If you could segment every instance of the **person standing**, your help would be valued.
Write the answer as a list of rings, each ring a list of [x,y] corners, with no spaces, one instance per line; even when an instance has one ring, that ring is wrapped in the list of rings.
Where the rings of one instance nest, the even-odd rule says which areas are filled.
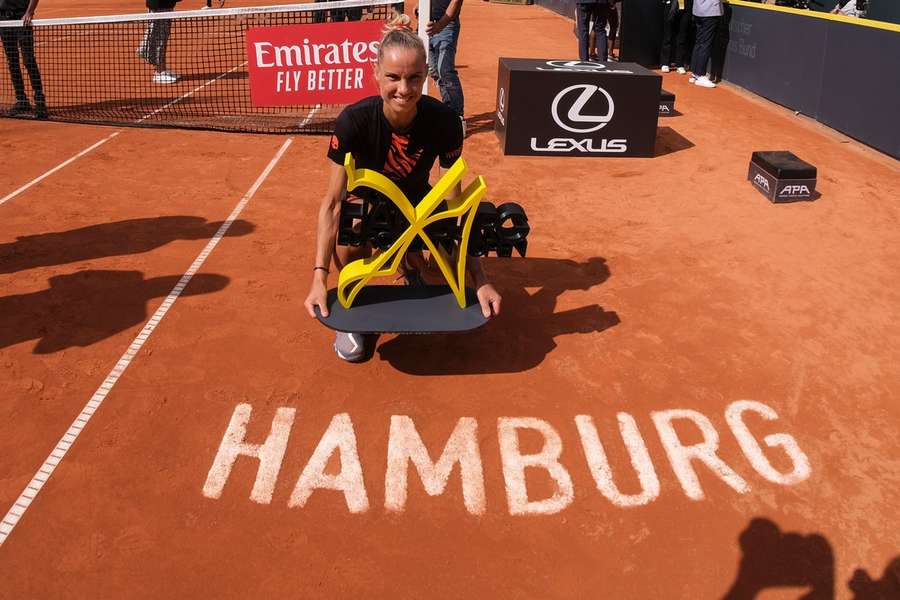
[[[663,0],[664,16],[663,37],[660,62],[662,72],[669,72],[671,66],[675,66],[680,74],[686,73],[686,67],[690,58],[688,54],[688,35],[690,28],[693,5],[692,0]],[[673,41],[674,43],[674,57],[673,54]]]
[[[723,13],[722,0],[694,0],[693,9],[693,14],[696,31],[696,38],[691,63],[692,76],[689,81],[701,87],[713,88],[717,85],[710,80],[707,74],[707,69],[717,28]]]
[[[171,19],[165,18],[158,18],[150,21],[137,53],[144,60],[155,67],[155,73],[152,79],[153,83],[166,84],[175,83],[179,78],[178,74],[167,69],[166,56],[167,46],[171,28]],[[155,14],[173,11],[178,0],[146,0],[146,6],[149,12]]]
[[[578,40],[579,60],[586,61],[591,60],[590,49],[590,36],[592,29],[596,36],[595,44],[598,52],[598,60],[605,61],[607,57],[607,36],[606,32],[607,14],[609,7],[607,0],[579,0],[576,4],[576,33]]]
[[[0,0],[0,20],[22,20],[22,27],[0,28],[0,33],[16,98],[15,104],[7,111],[7,116],[17,116],[32,111],[25,89],[25,84],[20,65],[20,53],[30,80],[34,96],[34,113],[36,118],[45,120],[48,116],[40,72],[34,53],[34,37],[31,22],[39,0]]]
[[[443,103],[459,117],[463,131],[465,133],[464,104],[464,94],[455,64],[455,59],[460,32],[460,16],[463,0],[432,0],[431,7],[430,20],[426,28],[429,46],[428,67],[431,76],[439,88]]]

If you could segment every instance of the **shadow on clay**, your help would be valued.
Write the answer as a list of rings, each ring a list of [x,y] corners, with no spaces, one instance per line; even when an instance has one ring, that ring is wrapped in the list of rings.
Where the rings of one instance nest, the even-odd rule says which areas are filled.
[[[763,518],[754,518],[740,535],[738,541],[742,554],[736,579],[721,600],[751,600],[757,598],[764,590],[784,587],[806,588],[798,597],[802,600],[833,600],[835,596],[834,552],[827,539],[817,532],[807,535],[782,531],[773,521]],[[846,587],[853,592],[852,600],[884,600],[900,598],[900,557],[895,557],[887,566],[880,580],[873,580],[866,570],[856,569]]]
[[[660,126],[657,130],[654,156],[659,157],[692,148],[696,145],[670,127],[664,126]]]
[[[85,347],[125,330],[143,324],[148,318],[147,304],[151,299],[166,297],[182,277],[175,275],[144,279],[143,273],[135,271],[85,270],[69,274],[51,277],[48,281],[50,288],[33,293],[0,297],[0,348],[36,339],[35,354],[48,354],[76,346]],[[217,274],[195,274],[181,296],[206,294],[222,290],[229,284],[229,277]]]
[[[65,231],[43,233],[18,237],[14,242],[0,244],[0,273],[12,273],[32,268],[59,265],[105,257],[144,253],[177,240],[195,240],[212,238],[222,225],[222,221],[208,222],[203,217],[189,216],[160,216],[103,223]],[[229,237],[248,235],[256,228],[252,223],[242,220],[235,220],[225,235]]]
[[[611,274],[604,258],[594,257],[583,262],[548,258],[506,259],[484,259],[485,268],[503,298],[501,315],[478,330],[465,334],[448,335],[398,336],[382,344],[378,349],[379,356],[400,371],[415,375],[509,373],[528,370],[538,366],[556,347],[555,338],[562,335],[601,332],[620,323],[618,315],[595,304],[569,310],[554,312],[558,299],[567,290],[586,290],[605,282]],[[527,288],[539,288],[533,292]]]

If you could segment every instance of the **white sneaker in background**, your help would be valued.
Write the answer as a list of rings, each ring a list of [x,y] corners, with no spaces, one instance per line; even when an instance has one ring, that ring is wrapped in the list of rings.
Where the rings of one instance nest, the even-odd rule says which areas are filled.
[[[178,76],[176,73],[169,71],[162,71],[154,74],[152,81],[159,84],[170,84],[174,83],[178,80]]]
[[[670,68],[668,65],[665,65],[661,66],[661,70],[663,73],[667,73],[670,72]]]
[[[688,81],[692,84],[696,82],[697,78],[693,75],[691,75]]]
[[[715,88],[716,84],[709,79],[705,74],[704,76],[698,77],[694,83],[700,87],[711,88]]]
[[[677,73],[681,74],[685,74],[686,73],[686,69],[683,67],[678,67],[677,69]]]

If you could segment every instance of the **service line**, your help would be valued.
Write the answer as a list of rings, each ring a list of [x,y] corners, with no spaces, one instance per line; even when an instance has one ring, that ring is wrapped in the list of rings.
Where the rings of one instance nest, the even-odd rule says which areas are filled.
[[[88,147],[72,157],[12,192],[1,199],[0,200],[0,206],[41,181],[57,171],[72,163],[79,158],[85,155],[121,133],[121,130],[114,132],[105,138]]]
[[[4,543],[82,431],[144,344],[216,246],[279,161],[292,142],[292,138],[288,138],[282,145],[264,170],[187,270],[124,353],[62,437],[26,487],[0,522],[0,547]]]
[[[0,206],[38,183],[46,178],[120,134],[122,130],[117,130],[105,138],[88,147],[72,157],[0,199]],[[247,64],[246,60],[245,62],[236,66],[175,99],[136,120],[133,124],[139,124],[189,97]],[[309,114],[307,121],[311,118],[313,113]]]

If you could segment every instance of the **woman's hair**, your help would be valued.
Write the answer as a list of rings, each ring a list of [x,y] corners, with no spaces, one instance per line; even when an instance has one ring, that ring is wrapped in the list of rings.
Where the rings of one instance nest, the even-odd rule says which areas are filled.
[[[390,48],[402,48],[411,49],[417,52],[424,62],[426,56],[426,52],[422,41],[414,31],[410,28],[410,18],[408,15],[395,13],[395,15],[391,20],[387,21],[383,30],[383,37],[381,41],[377,56],[377,60],[380,65],[383,58],[385,51]]]

